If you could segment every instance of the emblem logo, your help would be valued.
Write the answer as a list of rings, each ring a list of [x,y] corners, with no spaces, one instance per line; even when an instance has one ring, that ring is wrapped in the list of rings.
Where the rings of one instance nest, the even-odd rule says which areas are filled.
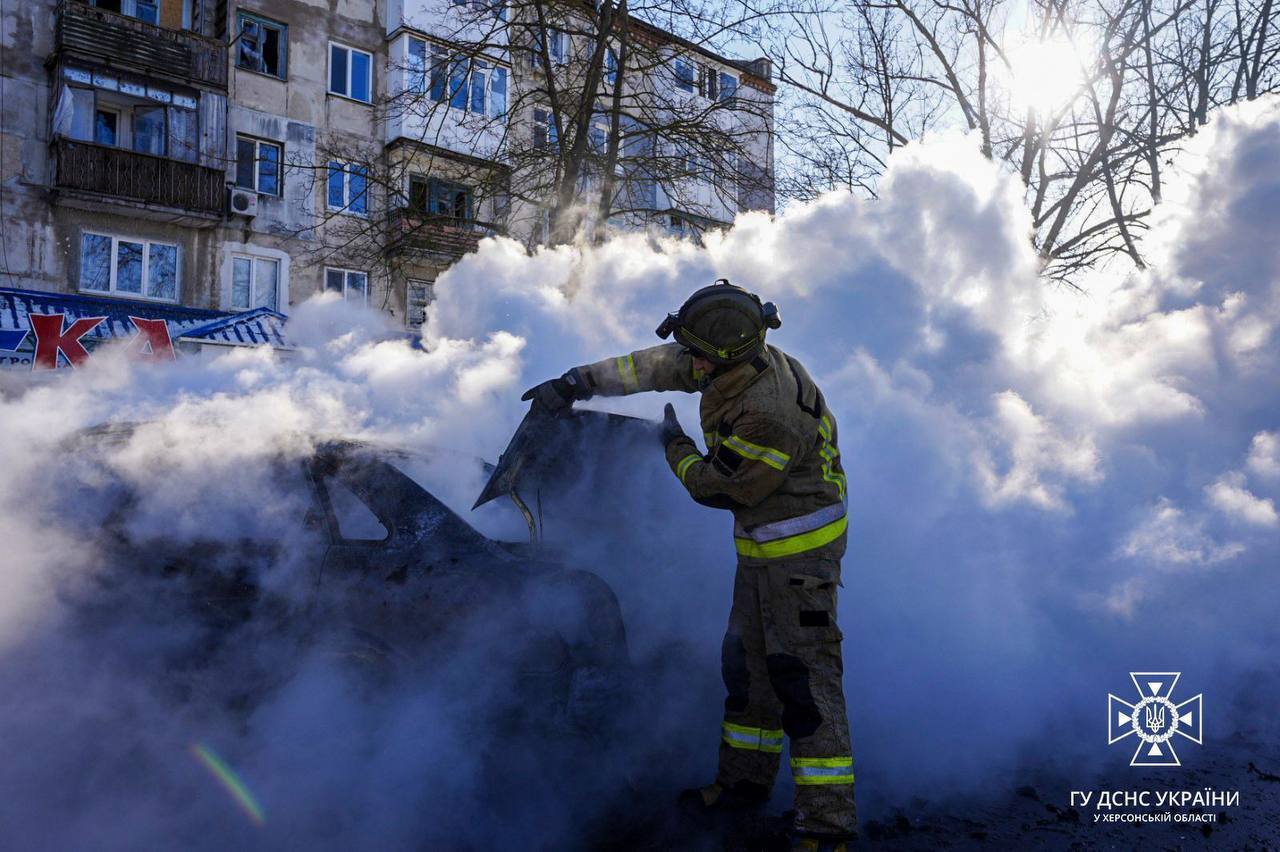
[[[1180,761],[1174,748],[1174,735],[1179,735],[1197,744],[1202,744],[1202,693],[1175,705],[1171,696],[1180,676],[1179,672],[1131,672],[1130,676],[1137,690],[1139,699],[1136,703],[1130,703],[1112,694],[1108,694],[1108,745],[1114,744],[1131,735],[1137,735],[1137,748],[1131,761],[1130,766],[1180,766]]]

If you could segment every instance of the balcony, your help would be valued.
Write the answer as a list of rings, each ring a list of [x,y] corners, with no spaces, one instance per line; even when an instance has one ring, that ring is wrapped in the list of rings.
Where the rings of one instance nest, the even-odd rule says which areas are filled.
[[[406,252],[436,255],[453,261],[477,249],[479,243],[484,237],[501,235],[504,231],[498,226],[490,223],[423,213],[409,208],[398,208],[391,211],[389,231],[389,249],[394,252]]]
[[[56,166],[55,185],[59,190],[69,190],[84,197],[116,201],[120,200],[185,212],[201,218],[222,217],[225,201],[225,172],[200,165],[93,143],[59,138],[53,142]]]
[[[185,31],[158,26],[74,0],[63,0],[59,6],[55,48],[58,53],[98,65],[201,85],[225,91],[227,87],[227,47],[220,41]]]

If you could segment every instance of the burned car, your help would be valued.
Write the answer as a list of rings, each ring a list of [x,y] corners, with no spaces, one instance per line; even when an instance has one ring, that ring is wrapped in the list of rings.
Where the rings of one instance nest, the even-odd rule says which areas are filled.
[[[200,462],[185,459],[183,441],[168,435],[137,443],[139,432],[164,429],[151,423],[93,428],[76,436],[69,449],[79,465],[67,512],[80,512],[101,557],[89,578],[68,591],[85,635],[107,637],[102,645],[136,654],[138,664],[156,669],[170,697],[246,714],[305,666],[332,665],[372,692],[417,678],[458,677],[460,668],[512,683],[505,692],[520,699],[488,705],[506,717],[586,733],[609,715],[603,706],[617,699],[628,661],[625,634],[617,598],[595,573],[566,568],[532,542],[501,542],[482,535],[406,472],[413,455],[400,449],[347,440],[296,439],[268,456],[253,456],[240,472],[220,468],[217,489],[196,489]],[[155,643],[138,643],[138,635],[155,636]],[[110,641],[127,632],[128,642]]]

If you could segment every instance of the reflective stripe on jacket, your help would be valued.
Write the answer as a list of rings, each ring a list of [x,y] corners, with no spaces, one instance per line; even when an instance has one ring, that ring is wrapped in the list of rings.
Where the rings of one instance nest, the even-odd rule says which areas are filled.
[[[648,391],[702,391],[700,418],[707,451],[703,454],[689,437],[673,441],[666,450],[670,467],[694,499],[705,504],[733,510],[735,518],[735,547],[744,560],[770,560],[801,556],[838,559],[845,552],[847,485],[839,454],[836,423],[820,392],[801,364],[775,347],[767,346],[759,355],[710,380],[694,371],[691,357],[679,344],[669,343],[579,367],[593,394],[609,396]]]

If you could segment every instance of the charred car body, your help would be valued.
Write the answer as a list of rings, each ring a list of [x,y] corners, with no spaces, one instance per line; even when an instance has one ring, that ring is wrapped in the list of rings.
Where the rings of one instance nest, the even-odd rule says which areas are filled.
[[[617,599],[606,583],[592,573],[564,568],[533,544],[498,542],[478,532],[404,471],[411,453],[347,440],[301,441],[250,463],[250,480],[214,494],[183,492],[183,480],[193,476],[192,464],[177,462],[183,442],[147,440],[148,456],[137,459],[133,436],[158,424],[99,427],[78,435],[70,449],[80,468],[69,512],[87,512],[101,558],[89,581],[68,591],[92,636],[127,623],[130,637],[149,624],[158,642],[137,652],[140,661],[163,672],[164,688],[206,706],[249,711],[304,665],[336,662],[368,690],[457,669],[456,661],[492,679],[520,701],[494,702],[495,712],[566,731],[589,732],[609,715],[603,705],[617,700],[628,662],[625,634]],[[173,476],[157,480],[155,446],[168,447],[175,456]],[[236,677],[208,677],[232,667]]]

